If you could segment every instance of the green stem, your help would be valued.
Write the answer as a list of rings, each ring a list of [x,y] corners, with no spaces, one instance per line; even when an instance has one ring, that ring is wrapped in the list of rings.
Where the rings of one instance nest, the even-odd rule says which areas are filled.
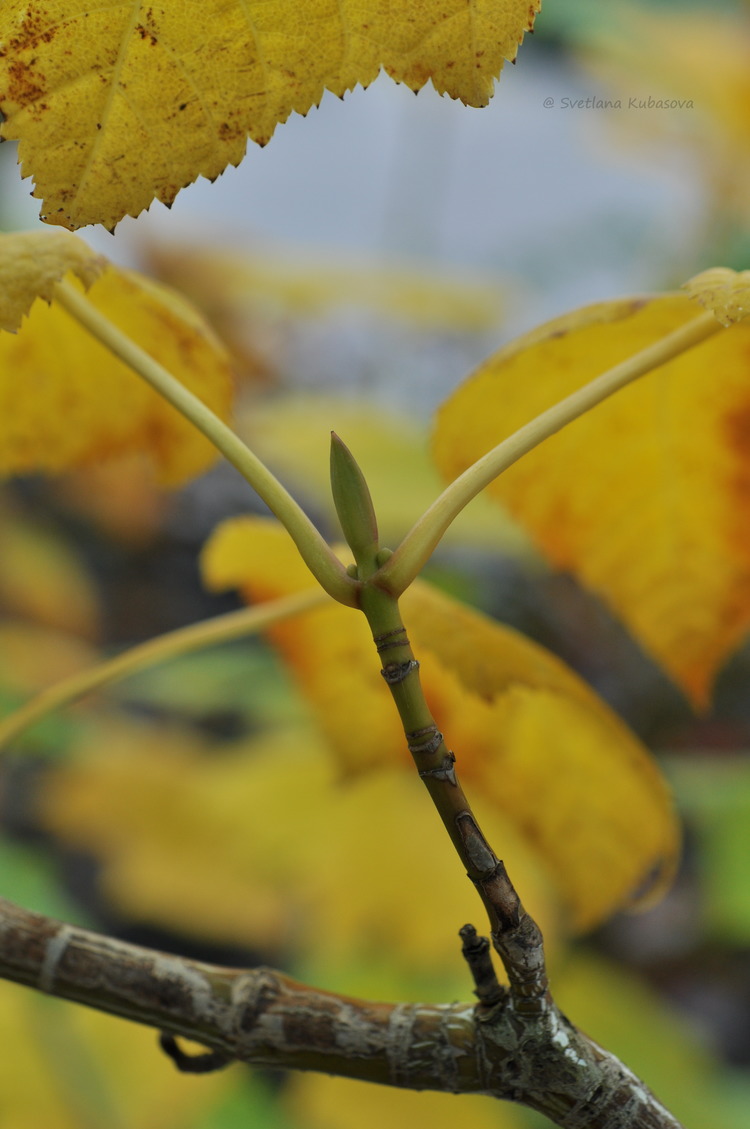
[[[481,830],[455,772],[455,758],[438,729],[424,696],[419,675],[419,667],[406,634],[396,598],[366,580],[361,591],[361,607],[366,616],[383,665],[382,672],[401,719],[409,751],[467,874],[479,893],[488,915],[494,945],[504,964],[517,1010],[535,1012],[546,1007],[547,985],[542,939],[537,926],[526,913],[502,863],[493,852]]]
[[[632,381],[665,363],[723,329],[712,313],[705,313],[595,379],[534,419],[497,445],[455,479],[419,519],[377,574],[377,584],[395,596],[401,595],[420,572],[452,522],[471,500],[506,469],[546,439]]]
[[[139,672],[158,663],[219,643],[247,636],[323,603],[327,598],[319,588],[294,594],[260,605],[230,613],[167,633],[60,681],[42,692],[0,722],[0,749],[17,738],[30,727],[54,711],[111,682]]]
[[[234,432],[178,380],[99,311],[88,298],[66,280],[55,286],[55,300],[92,335],[143,379],[209,439],[213,444],[246,479],[288,531],[309,569],[327,593],[340,602],[352,607],[357,605],[357,587],[302,509],[270,471]]]

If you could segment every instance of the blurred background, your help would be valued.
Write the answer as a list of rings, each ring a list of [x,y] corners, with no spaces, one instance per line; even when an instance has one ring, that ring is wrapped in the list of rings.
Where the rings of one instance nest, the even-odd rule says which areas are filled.
[[[514,66],[506,66],[491,106],[474,111],[424,90],[417,96],[385,78],[285,123],[265,149],[251,148],[241,167],[182,191],[169,212],[159,204],[110,233],[87,229],[85,239],[120,264],[136,266],[182,290],[202,308],[232,351],[237,379],[237,427],[332,538],[337,534],[325,489],[330,426],[350,444],[370,478],[387,540],[401,536],[441,487],[428,455],[430,419],[446,394],[499,345],[536,324],[583,303],[674,287],[708,266],[750,267],[750,11],[745,3],[548,1]],[[387,860],[388,805],[420,823],[398,781],[341,783],[320,775],[326,757],[308,705],[274,649],[250,639],[165,664],[55,715],[31,730],[4,760],[0,800],[3,894],[31,908],[170,951],[241,966],[261,961],[333,989],[385,999],[458,999],[470,995],[455,936],[465,912],[403,885],[399,861],[372,867],[364,890],[320,878],[321,868],[358,873],[352,859]],[[700,718],[603,605],[568,576],[551,571],[498,508],[478,503],[428,570],[432,581],[552,649],[587,679],[661,759],[686,824],[683,863],[672,893],[648,914],[619,917],[585,938],[572,936],[534,859],[518,858],[546,922],[558,997],[575,1021],[639,1072],[689,1129],[750,1127],[750,648],[740,650],[719,677],[712,712]],[[201,581],[197,554],[220,520],[258,508],[236,472],[222,464],[176,493],[158,489],[145,462],[131,458],[50,479],[31,477],[6,482],[0,493],[0,705],[5,713],[53,681],[132,644],[240,605],[234,597],[209,594]],[[439,1129],[455,1123],[457,1105],[450,1096],[403,1094],[315,1076],[287,1078],[237,1067],[211,1078],[183,1078],[156,1052],[154,1033],[1,984],[7,1051],[0,1062],[0,1123],[8,1129],[254,1129],[370,1129],[389,1117]],[[38,208],[7,144],[0,148],[0,223],[5,230],[38,227]],[[460,1117],[472,1129],[534,1129],[544,1123],[527,1112],[461,1098]],[[304,802],[288,781],[294,772],[318,797],[331,843],[306,844]],[[301,732],[314,760],[295,768]]]

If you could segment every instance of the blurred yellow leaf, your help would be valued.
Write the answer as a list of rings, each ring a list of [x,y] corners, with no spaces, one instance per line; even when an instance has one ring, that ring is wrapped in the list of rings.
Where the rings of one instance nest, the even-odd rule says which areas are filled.
[[[750,327],[741,324],[716,335],[624,389],[525,456],[487,488],[491,496],[505,505],[536,541],[555,567],[573,572],[609,603],[635,636],[700,707],[705,707],[716,671],[750,627],[750,526],[747,519],[750,418]],[[438,413],[434,437],[434,456],[445,477],[451,479],[514,430],[597,375],[694,318],[698,305],[685,296],[671,296],[596,304],[556,319],[502,348],[452,395]]]
[[[312,256],[297,247],[248,252],[242,256],[207,248],[166,245],[148,249],[148,258],[159,277],[181,290],[223,326],[245,322],[249,315],[271,311],[318,319],[337,309],[356,307],[419,329],[441,332],[478,332],[497,325],[503,314],[505,290],[494,277],[452,271],[442,276],[422,264],[395,261],[332,259],[331,254]]]
[[[391,771],[343,783],[312,732],[300,731],[264,735],[212,757],[210,748],[175,732],[110,725],[92,734],[73,759],[45,777],[39,808],[44,826],[76,847],[94,853],[102,866],[102,889],[120,914],[202,938],[270,950],[282,947],[324,974],[340,965],[365,965],[380,987],[391,983],[396,993],[412,975],[443,977],[452,969],[464,978],[457,929],[482,910],[418,779]],[[516,881],[523,882],[525,902],[544,923],[552,947],[555,933],[548,892],[524,849],[498,813],[488,809],[488,830],[502,837]],[[424,873],[439,866],[442,893],[438,900]],[[357,991],[368,991],[373,985],[358,980]]]
[[[297,731],[260,738],[257,743],[231,751],[223,745],[221,757],[209,756],[209,747],[185,730],[132,725],[120,720],[94,729],[77,751],[75,760],[54,772],[46,781],[38,808],[47,828],[79,847],[96,852],[103,866],[102,889],[124,914],[214,941],[268,947],[294,943],[297,920],[294,893],[306,902],[307,855],[321,806],[330,801],[332,768],[312,735]]]
[[[6,608],[14,617],[22,618],[88,639],[94,639],[98,636],[100,608],[94,583],[72,545],[51,529],[13,515],[0,505],[0,535],[2,539],[2,553],[0,557],[0,609]]]
[[[284,1106],[294,1116],[296,1129],[379,1129],[389,1125],[413,1126],[417,1129],[457,1129],[458,1125],[478,1129],[523,1129],[523,1115],[515,1111],[510,1105],[477,1095],[455,1095],[429,1092],[419,1093],[368,1083],[313,1074],[293,1076],[284,1095]]]
[[[216,458],[214,448],[178,413],[89,334],[58,305],[36,302],[17,334],[0,333],[0,474],[59,471],[137,450],[148,451],[163,485],[175,485],[205,469]],[[232,385],[226,353],[197,313],[178,295],[132,272],[110,266],[90,288],[88,297],[94,306],[224,418],[228,413]],[[34,234],[43,259],[50,232]],[[0,247],[13,257],[13,236],[1,236]],[[19,267],[25,300],[28,278],[23,258]]]
[[[162,1129],[186,1129],[202,1111],[208,1111],[232,1085],[227,1073],[197,1080],[178,1074],[169,1060],[158,1052],[153,1030],[73,1004],[41,997],[24,987],[4,982],[0,986],[0,1031],[5,1049],[0,1064],[0,1105],[3,1129],[101,1129],[145,1129],[148,1125]]]
[[[55,284],[71,271],[88,289],[107,266],[106,260],[96,254],[80,239],[68,236],[61,232],[51,232],[46,239],[35,233],[5,233],[0,242],[0,329],[15,333],[37,297],[51,303]]]
[[[98,656],[96,651],[79,637],[26,621],[5,619],[0,625],[0,679],[4,686],[27,696],[94,664]]]
[[[382,544],[394,546],[441,491],[440,478],[429,455],[427,437],[421,424],[371,404],[358,405],[331,398],[298,395],[255,401],[237,419],[237,429],[259,456],[288,482],[299,484],[299,489],[314,495],[317,507],[324,508],[332,524],[337,521],[331,497],[328,446],[332,426],[351,449],[364,472],[373,497]],[[518,555],[531,551],[528,540],[515,522],[498,516],[497,507],[482,497],[456,520],[444,539],[444,545],[468,544]]]
[[[423,662],[421,673],[427,698],[438,724],[457,753],[461,775],[496,805],[538,852],[554,878],[577,929],[589,928],[638,895],[644,885],[651,896],[662,892],[674,870],[679,838],[668,790],[649,754],[604,703],[561,661],[512,630],[417,582],[402,597],[401,604],[410,639]],[[333,603],[268,632],[300,682],[337,761],[351,774],[398,764],[412,769],[400,725],[379,673],[377,658],[364,619]],[[257,601],[310,585],[305,570],[282,527],[262,519],[235,519],[221,525],[203,552],[204,575],[211,588],[240,587],[247,598]]]
[[[212,179],[244,156],[248,136],[263,145],[294,110],[302,115],[319,102],[326,88],[337,95],[372,82],[382,68],[396,81],[418,91],[430,78],[436,90],[477,106],[488,103],[504,59],[514,59],[524,32],[531,28],[541,0],[506,0],[503,4],[467,5],[465,0],[405,0],[397,6],[378,0],[310,0],[302,17],[296,0],[229,2],[168,1],[161,7],[95,7],[86,0],[43,0],[30,9],[25,0],[5,3],[0,18],[0,137],[19,140],[23,175],[33,175],[47,222],[72,228],[95,222],[111,227],[126,214],[136,215],[156,198],[170,204],[181,187],[202,176]]]

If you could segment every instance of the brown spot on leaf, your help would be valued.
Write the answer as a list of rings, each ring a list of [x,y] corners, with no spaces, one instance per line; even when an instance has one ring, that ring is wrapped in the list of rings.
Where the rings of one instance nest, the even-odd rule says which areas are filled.
[[[157,37],[147,28],[142,23],[136,26],[135,30],[142,40],[147,41],[153,46],[157,45],[158,41]]]
[[[8,100],[24,107],[35,101],[46,93],[46,81],[43,75],[38,74],[21,59],[16,59],[9,66],[8,71],[9,83],[7,93]]]

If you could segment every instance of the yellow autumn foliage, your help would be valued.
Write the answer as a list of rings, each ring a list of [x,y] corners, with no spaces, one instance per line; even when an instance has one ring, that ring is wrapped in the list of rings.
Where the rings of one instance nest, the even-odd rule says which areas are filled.
[[[507,289],[496,278],[477,271],[436,274],[423,263],[375,258],[356,258],[307,252],[301,247],[275,247],[238,254],[206,247],[163,244],[148,249],[148,260],[157,276],[178,288],[213,318],[231,337],[239,337],[249,316],[273,312],[299,318],[322,318],[336,310],[356,308],[418,330],[445,333],[475,333],[495,327],[503,316]]]
[[[39,802],[40,817],[47,828],[78,848],[95,851],[102,866],[102,888],[112,903],[125,915],[213,941],[274,948],[294,941],[295,898],[307,877],[306,848],[315,841],[316,815],[329,792],[333,771],[312,738],[304,742],[298,732],[273,735],[254,747],[216,757],[207,756],[206,744],[183,730],[130,724],[123,720],[101,723],[77,749],[75,758],[46,780]]]
[[[92,578],[74,548],[53,529],[17,515],[0,501],[0,526],[2,530],[2,553],[0,557],[0,613],[46,626],[91,640],[99,637],[100,607]]]
[[[226,353],[202,318],[179,295],[137,274],[108,265],[102,272],[99,257],[88,258],[80,239],[63,233],[37,232],[29,235],[0,235],[0,258],[7,290],[0,308],[5,326],[18,332],[0,332],[0,475],[60,471],[137,451],[147,452],[163,485],[176,485],[206,469],[217,456],[212,446],[177,412],[91,336],[53,300],[54,284],[67,273],[72,285],[90,284],[87,297],[93,306],[186,385],[223,419],[229,414],[231,377]]]
[[[6,688],[27,696],[78,673],[96,662],[98,655],[94,648],[78,636],[25,620],[6,618],[0,623],[0,682]]]
[[[312,731],[298,729],[262,734],[220,752],[178,730],[153,731],[121,721],[100,722],[70,760],[45,778],[38,808],[44,826],[70,845],[94,853],[101,864],[101,886],[111,904],[128,917],[213,942],[291,953],[324,976],[340,966],[369,969],[380,989],[397,993],[414,974],[442,979],[461,968],[459,926],[479,913],[477,899],[417,778],[392,770],[345,782]],[[482,804],[489,832],[506,843],[508,864],[523,887],[525,902],[542,923],[553,947],[556,930],[549,892],[529,854],[499,813]],[[440,876],[441,898],[436,900],[429,874]],[[371,993],[374,982],[363,983],[360,972],[359,992]]]
[[[0,138],[19,140],[23,176],[33,175],[47,222],[70,228],[96,222],[112,228],[125,214],[137,215],[156,198],[170,204],[181,187],[202,176],[212,179],[244,156],[248,137],[263,145],[293,111],[302,114],[319,103],[325,90],[341,95],[358,85],[367,86],[383,68],[393,79],[419,91],[430,79],[436,90],[476,106],[486,105],[505,58],[513,60],[525,31],[530,30],[542,0],[513,0],[479,5],[458,0],[403,0],[397,6],[381,0],[308,0],[302,20],[298,0],[165,0],[164,5],[95,6],[88,0],[9,0],[0,11]]]
[[[490,495],[505,506],[533,538],[555,568],[569,571],[605,599],[642,645],[657,660],[700,708],[706,706],[716,672],[750,627],[750,534],[747,520],[748,440],[750,433],[750,327],[743,323],[717,334],[617,393],[524,457],[487,488]],[[600,303],[553,320],[501,349],[455,392],[438,412],[434,435],[434,456],[446,479],[453,479],[499,441],[588,381],[693,319],[699,306],[685,295],[666,296]],[[697,281],[692,288],[721,319],[729,302],[742,304],[743,275],[738,275],[726,294]]]
[[[423,662],[421,674],[427,700],[450,745],[455,748],[460,773],[473,791],[490,801],[538,853],[556,883],[576,928],[589,928],[626,903],[636,901],[645,884],[652,896],[661,893],[673,874],[679,837],[668,791],[648,753],[618,719],[571,670],[536,644],[418,581],[402,597],[401,604],[410,639]],[[350,777],[394,765],[413,772],[400,726],[379,673],[377,658],[364,619],[333,603],[268,632],[299,681],[336,760]],[[223,523],[204,549],[202,568],[211,588],[239,587],[249,600],[263,600],[310,585],[306,570],[285,532],[275,522],[246,518]]]

